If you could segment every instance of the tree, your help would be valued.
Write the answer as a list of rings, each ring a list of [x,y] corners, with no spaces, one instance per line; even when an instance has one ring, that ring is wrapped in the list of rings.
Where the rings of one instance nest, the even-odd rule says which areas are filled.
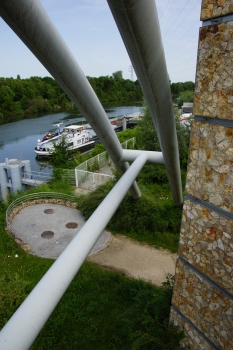
[[[138,120],[139,132],[141,148],[150,151],[161,151],[160,146],[158,138],[150,113],[149,109],[145,101],[144,102],[142,109],[143,115],[139,121]]]
[[[149,109],[145,101],[144,103],[143,110],[143,116],[139,122],[138,133],[139,141],[141,145],[141,148],[146,150],[153,151],[161,151],[160,146],[158,138],[150,113]],[[190,127],[180,123],[179,118],[176,116],[175,118],[178,143],[180,158],[180,164],[182,168],[186,170],[187,165],[189,148],[190,132]]]
[[[119,71],[117,71],[113,73],[112,74],[113,79],[117,81],[124,79],[123,78],[123,73],[120,69]]]
[[[193,102],[194,98],[194,91],[192,91],[188,90],[188,91],[181,92],[178,99],[178,104],[179,108],[181,108],[184,102]]]
[[[65,168],[67,164],[69,157],[68,144],[63,136],[60,142],[56,144],[55,141],[53,144],[54,150],[51,155],[50,157],[51,163],[54,167],[63,168]]]

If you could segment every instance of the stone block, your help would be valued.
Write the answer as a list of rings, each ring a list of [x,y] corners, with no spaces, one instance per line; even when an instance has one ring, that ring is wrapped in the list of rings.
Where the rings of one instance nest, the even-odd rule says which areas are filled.
[[[184,331],[185,338],[180,342],[181,347],[189,348],[193,350],[211,350],[213,349],[211,345],[196,331],[194,327],[193,327],[182,318],[179,313],[177,313],[175,309],[171,308],[170,318],[170,322]]]
[[[207,123],[193,122],[190,143],[190,147],[188,171],[186,182],[186,192],[198,198],[208,202],[219,208],[220,208],[227,212],[233,213],[233,146],[233,128],[225,127],[218,125],[211,125]]]
[[[219,349],[229,350],[233,348],[233,339],[232,335],[233,329],[233,299],[228,297],[227,295],[210,283],[200,275],[190,268],[179,259],[176,266],[176,275],[172,301],[173,306],[182,314],[211,342]]]
[[[229,21],[218,25],[203,27],[200,29],[199,38],[199,42],[197,62],[197,70],[196,77],[193,114],[196,115],[214,118],[233,120],[233,72],[232,68],[233,52],[233,21]]]
[[[185,199],[183,207],[183,214],[178,255],[188,262],[223,288],[233,295],[233,221],[223,217],[215,211],[212,211],[205,207],[188,199]]]
[[[203,0],[202,3],[201,16],[201,20],[207,20],[213,18],[222,16],[227,15],[233,13],[233,0]]]

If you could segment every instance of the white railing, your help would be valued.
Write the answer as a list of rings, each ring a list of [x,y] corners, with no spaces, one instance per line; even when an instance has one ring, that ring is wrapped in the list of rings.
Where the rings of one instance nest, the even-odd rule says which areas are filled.
[[[98,171],[105,166],[108,166],[112,164],[112,162],[107,152],[105,151],[89,159],[75,168],[75,175],[76,187],[83,187],[81,188],[92,190],[101,185],[110,179],[112,179],[115,177],[113,175],[109,175],[97,172]],[[134,148],[136,142],[136,138],[134,137],[121,143],[122,149]]]
[[[91,172],[83,170],[75,169],[76,185],[76,187],[82,187],[83,189],[92,190],[97,189],[95,188],[105,183],[109,180],[112,179],[112,180],[116,177],[113,175],[107,175],[107,174]]]
[[[75,169],[79,170],[83,170],[88,171],[97,170],[105,166],[106,165],[110,165],[112,162],[107,152],[105,151],[87,160],[83,163],[77,166]],[[122,143],[121,144],[121,145],[123,149],[127,149],[130,147],[132,150],[134,147],[136,142],[136,138],[134,137]]]
[[[143,166],[147,160],[147,156],[145,152],[138,157],[99,206],[89,219],[79,231],[54,263],[29,295],[8,322],[2,329],[0,333],[0,346],[1,350],[13,350],[11,349],[24,350],[29,349],[33,342],[53,311],[90,252],[94,245],[135,180]]]
[[[42,183],[47,181],[51,178],[51,174],[41,172],[31,171],[29,172],[25,172],[21,174],[21,179],[22,183],[31,185],[33,184]]]

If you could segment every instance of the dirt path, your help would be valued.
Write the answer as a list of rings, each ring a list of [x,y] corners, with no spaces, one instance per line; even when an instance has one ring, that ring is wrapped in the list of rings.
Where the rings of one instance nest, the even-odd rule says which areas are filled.
[[[127,276],[151,282],[156,285],[159,285],[166,280],[166,275],[169,273],[174,275],[175,271],[175,263],[177,255],[164,250],[158,250],[148,245],[144,245],[121,235],[112,236],[104,249],[96,253],[90,254],[87,260],[106,268],[115,270],[126,274]]]
[[[175,274],[175,265],[176,255],[164,250],[159,250],[147,245],[138,242],[121,235],[113,236],[110,232],[104,231],[95,245],[87,260],[109,269],[113,269],[124,273],[128,276],[149,281],[156,285],[161,285],[162,282],[166,280],[166,274]],[[79,230],[85,222],[81,213],[79,210],[50,203],[45,203],[26,207],[19,212],[12,220],[12,226],[17,228],[17,232],[23,233],[23,238],[19,237],[26,243],[27,249],[31,254],[46,258],[57,258],[76,234],[78,234],[77,230],[66,226],[70,223],[75,224]],[[43,237],[44,233],[51,233],[49,237]]]

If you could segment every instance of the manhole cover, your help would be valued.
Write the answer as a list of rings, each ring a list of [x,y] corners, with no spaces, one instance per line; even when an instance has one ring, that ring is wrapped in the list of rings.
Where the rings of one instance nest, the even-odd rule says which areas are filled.
[[[49,239],[53,237],[54,236],[54,232],[52,231],[44,231],[41,235],[41,237],[45,239]]]
[[[45,209],[44,212],[46,214],[53,214],[54,213],[54,209]]]
[[[74,229],[78,227],[78,224],[74,222],[70,222],[66,224],[66,227],[70,229]]]

